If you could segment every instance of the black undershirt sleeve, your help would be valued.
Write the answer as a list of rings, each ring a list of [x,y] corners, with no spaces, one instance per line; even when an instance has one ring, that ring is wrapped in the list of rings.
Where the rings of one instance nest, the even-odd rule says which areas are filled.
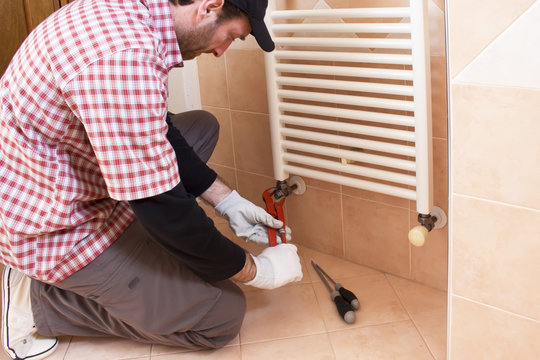
[[[159,243],[170,253],[205,281],[212,282],[227,279],[239,272],[245,266],[246,254],[244,250],[221,234],[215,227],[213,222],[194,199],[208,189],[217,178],[217,174],[202,161],[167,117],[168,129],[167,138],[174,149],[176,154],[181,182],[175,187],[169,191],[152,197],[128,201],[138,220],[151,238]]]
[[[244,250],[221,234],[215,227],[213,221],[207,217],[205,212],[197,203],[193,196],[186,191],[180,182],[176,187],[165,193],[148,198],[130,201],[129,203],[137,218],[150,237],[162,245],[168,251],[176,257],[186,266],[205,281],[213,282],[230,278],[241,270],[245,264],[246,254]]]

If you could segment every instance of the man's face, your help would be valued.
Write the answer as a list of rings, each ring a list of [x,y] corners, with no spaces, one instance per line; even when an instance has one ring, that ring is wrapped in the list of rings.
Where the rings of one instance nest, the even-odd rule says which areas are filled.
[[[215,22],[200,24],[198,26],[188,29],[182,29],[176,28],[177,37],[183,59],[188,60],[193,59],[203,53],[213,53],[216,57],[220,57],[236,38],[243,39],[250,34],[251,28],[247,16],[240,16],[242,17],[227,20],[218,24]]]

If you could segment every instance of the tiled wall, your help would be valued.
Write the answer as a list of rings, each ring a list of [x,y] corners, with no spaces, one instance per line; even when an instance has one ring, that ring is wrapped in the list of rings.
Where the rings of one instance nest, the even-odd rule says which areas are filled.
[[[530,0],[495,1],[491,0],[447,0],[449,39],[451,126],[451,284],[449,290],[451,301],[449,343],[450,359],[540,359],[540,65],[540,1]]]
[[[301,196],[290,196],[286,201],[287,220],[292,228],[295,241],[309,247],[403,277],[409,278],[440,289],[447,289],[447,229],[432,231],[425,247],[415,248],[409,245],[407,234],[411,227],[417,225],[415,204],[405,200],[305,178],[308,190]],[[203,56],[198,60],[202,107],[216,115],[221,124],[221,135],[217,150],[210,162],[220,175],[242,194],[259,205],[263,205],[261,196],[265,189],[275,185],[272,166],[266,86],[263,52],[257,48],[253,38],[249,37],[246,41],[233,44],[223,57]],[[442,0],[429,0],[431,40],[433,111],[433,134],[435,169],[435,204],[447,211],[448,206],[447,161],[446,76],[444,30],[444,5]],[[297,8],[330,7],[340,8],[359,7],[408,6],[407,0],[315,0],[287,1],[278,1],[278,7]]]

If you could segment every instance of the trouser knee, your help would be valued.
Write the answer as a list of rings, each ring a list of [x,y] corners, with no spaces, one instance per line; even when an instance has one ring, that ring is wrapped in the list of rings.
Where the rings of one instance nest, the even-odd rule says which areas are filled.
[[[205,319],[202,320],[190,334],[193,342],[204,348],[220,348],[228,344],[238,335],[246,312],[246,301],[245,296],[241,289],[231,281],[224,281],[214,285],[216,285],[222,289],[222,293],[220,299]]]
[[[182,134],[188,143],[202,160],[206,162],[210,157],[217,144],[219,137],[219,132],[220,126],[218,121],[214,115],[207,111],[201,110],[194,110],[177,114],[170,114],[170,118],[172,123]]]

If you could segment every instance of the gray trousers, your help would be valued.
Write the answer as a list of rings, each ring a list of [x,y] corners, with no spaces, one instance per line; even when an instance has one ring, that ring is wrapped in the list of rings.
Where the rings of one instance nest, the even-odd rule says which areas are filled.
[[[148,237],[136,219],[121,236],[106,250],[87,266],[60,282],[53,285],[33,280],[31,287],[32,310],[39,334],[46,336],[115,336],[142,342],[197,349],[218,348],[228,343],[238,334],[245,312],[245,298],[241,290],[230,280],[211,284],[204,282]],[[172,116],[173,123],[180,131],[204,162],[208,160],[217,142],[219,126],[212,115],[203,111],[193,111]]]

